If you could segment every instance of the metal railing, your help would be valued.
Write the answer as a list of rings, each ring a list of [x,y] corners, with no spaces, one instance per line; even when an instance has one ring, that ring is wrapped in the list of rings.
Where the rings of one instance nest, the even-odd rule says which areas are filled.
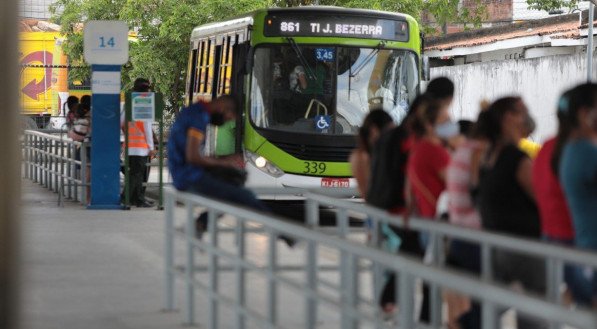
[[[569,264],[597,269],[597,253],[545,242],[502,234],[470,229],[441,222],[423,219],[409,219],[408,228],[420,232],[427,232],[429,236],[431,257],[434,267],[445,268],[445,238],[467,241],[479,245],[481,252],[481,279],[485,282],[493,282],[492,258],[495,250],[505,251],[532,256],[545,261],[546,296],[549,301],[557,305],[562,305],[562,298],[561,289],[563,281],[563,267]],[[319,225],[319,206],[336,207],[336,223],[343,223],[349,215],[370,219],[372,224],[371,245],[380,246],[381,228],[383,224],[404,228],[405,224],[401,216],[392,215],[385,211],[365,204],[359,204],[315,193],[306,193],[306,221],[312,225]],[[431,322],[435,325],[439,325],[441,321],[441,312],[442,304],[440,291],[437,285],[431,284]],[[495,305],[489,302],[483,304],[484,321],[497,322]],[[374,288],[378,293],[381,289],[380,280],[382,270],[374,267]],[[558,321],[549,325],[553,328],[560,326]]]
[[[207,327],[211,329],[233,326],[221,324],[229,318],[221,319],[218,310],[222,304],[229,306],[228,311],[234,315],[234,328],[245,328],[248,323],[257,323],[259,328],[285,328],[280,316],[297,310],[297,304],[282,311],[283,301],[278,299],[280,288],[291,289],[304,302],[304,320],[300,327],[312,329],[317,327],[318,317],[335,309],[339,328],[358,328],[366,324],[368,328],[406,328],[427,327],[440,328],[442,324],[432,323],[429,327],[416,323],[414,310],[415,280],[419,278],[435,286],[461,292],[494,307],[512,307],[517,310],[553,323],[566,323],[578,328],[597,328],[597,315],[581,309],[571,310],[552,301],[518,292],[486,280],[440,267],[427,265],[418,260],[399,255],[394,255],[349,239],[349,220],[347,213],[351,206],[338,209],[336,237],[316,230],[318,216],[312,206],[332,202],[328,197],[308,194],[308,224],[302,225],[288,222],[278,217],[253,211],[197,195],[181,192],[168,188],[165,193],[165,309],[174,310],[176,277],[182,277],[185,285],[185,316],[187,324],[194,324],[196,311],[196,288],[205,291],[208,300]],[[394,323],[384,321],[381,317],[375,289],[368,291],[361,289],[362,280],[376,270],[389,271],[397,276],[396,294],[400,307],[394,318]],[[277,240],[280,236],[291,237],[300,243],[288,252],[304,254],[304,262],[297,266],[304,274],[302,279],[284,274],[286,270],[278,256],[280,251]],[[247,298],[248,274],[262,278],[266,283],[261,297],[265,297],[264,308]],[[324,250],[333,253],[338,264],[339,284],[325,280],[319,268],[330,260],[324,257]],[[209,220],[207,237],[202,240],[195,239],[195,207],[202,207],[207,211]],[[266,236],[264,252],[247,254],[249,232]],[[184,240],[184,265],[180,266],[175,263],[175,238]],[[489,307],[483,314],[483,328],[495,328]],[[233,271],[234,283],[222,288],[224,271]],[[399,221],[382,213],[366,208],[383,221]],[[412,226],[431,230],[436,228],[414,220]],[[231,233],[235,243],[222,244],[227,233]],[[200,267],[198,259],[207,258],[207,267]],[[182,215],[175,209],[177,204],[182,204],[184,208]],[[200,278],[201,270],[207,270],[207,280]],[[224,221],[231,221],[231,227],[223,227]],[[233,288],[233,297],[226,296]],[[176,227],[182,218],[182,227]],[[222,218],[224,214],[234,216]]]
[[[22,146],[22,175],[27,178],[59,194],[58,203],[60,204],[63,197],[87,204],[87,196],[86,189],[89,185],[86,179],[90,166],[87,160],[86,151],[90,144],[85,142],[77,142],[65,137],[64,134],[57,135],[31,130],[26,130],[23,135]]]

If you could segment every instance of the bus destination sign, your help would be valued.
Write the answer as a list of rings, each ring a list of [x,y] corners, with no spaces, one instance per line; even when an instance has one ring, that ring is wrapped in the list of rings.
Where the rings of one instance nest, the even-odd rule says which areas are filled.
[[[407,42],[409,38],[408,23],[404,21],[393,20],[368,17],[346,16],[289,16],[268,15],[265,19],[264,34],[269,37],[318,36],[382,39],[396,41]]]

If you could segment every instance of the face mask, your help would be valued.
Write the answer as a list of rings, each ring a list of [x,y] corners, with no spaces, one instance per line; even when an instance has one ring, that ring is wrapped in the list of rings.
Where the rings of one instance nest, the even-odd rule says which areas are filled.
[[[214,125],[215,126],[220,126],[224,124],[225,123],[225,119],[223,113],[219,112],[212,112],[210,118],[210,124]]]
[[[436,126],[435,127],[435,132],[437,136],[443,139],[446,139],[454,136],[458,134],[459,134],[459,126],[456,122],[448,121],[443,123]]]

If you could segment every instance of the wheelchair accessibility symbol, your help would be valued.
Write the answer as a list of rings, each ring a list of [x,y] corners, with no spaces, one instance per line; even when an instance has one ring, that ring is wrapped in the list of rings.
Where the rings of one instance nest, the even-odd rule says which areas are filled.
[[[316,130],[320,132],[324,132],[326,130],[330,127],[330,123],[331,119],[329,115],[317,115],[316,117],[315,115]]]

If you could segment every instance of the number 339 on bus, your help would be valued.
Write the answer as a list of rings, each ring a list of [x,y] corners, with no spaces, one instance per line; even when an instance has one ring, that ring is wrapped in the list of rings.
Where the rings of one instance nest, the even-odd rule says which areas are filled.
[[[326,169],[326,164],[322,162],[308,161],[303,161],[304,165],[305,165],[303,173],[308,174],[321,174],[325,173]]]

